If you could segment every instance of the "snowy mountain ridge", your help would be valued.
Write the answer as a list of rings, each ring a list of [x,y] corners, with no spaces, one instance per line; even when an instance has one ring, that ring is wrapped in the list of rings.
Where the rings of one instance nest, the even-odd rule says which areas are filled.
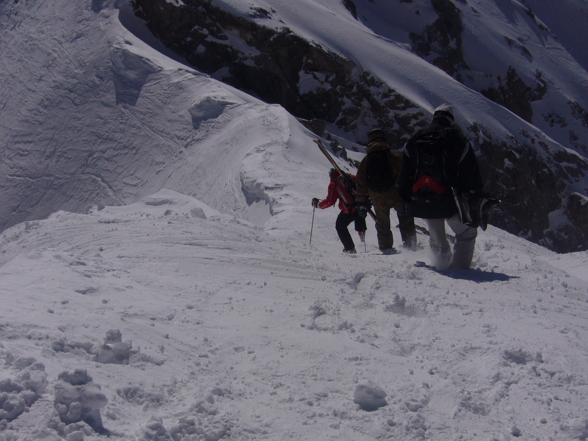
[[[238,112],[225,97],[226,90],[245,102],[258,102],[254,97],[227,87],[215,97],[217,86],[210,78],[193,87],[200,73],[186,67],[187,62],[155,39],[127,2],[96,1],[58,13],[59,4],[3,3],[0,16],[3,33],[1,82],[10,86],[0,90],[2,141],[0,229],[22,221],[43,218],[59,208],[83,213],[92,204],[125,204],[165,187],[192,195],[217,208],[208,189],[211,183],[192,178],[179,182],[174,176],[174,166],[194,168],[194,177],[215,155],[200,157],[195,146],[202,140],[213,145],[227,140],[202,137],[197,128],[201,117],[213,122],[223,109]],[[543,100],[532,103],[536,120],[532,126],[467,86],[410,51],[411,35],[425,22],[442,16],[432,5],[422,1],[391,3],[354,2],[357,20],[342,2],[302,2],[297,9],[287,2],[242,3],[226,1],[213,3],[236,16],[262,25],[248,30],[257,33],[258,42],[298,60],[303,49],[304,69],[284,64],[283,78],[264,71],[260,83],[267,91],[296,89],[274,81],[295,81],[317,115],[293,112],[286,103],[285,108],[315,132],[312,136],[327,136],[345,148],[348,155],[360,160],[363,146],[356,144],[375,123],[386,126],[398,144],[418,126],[426,123],[434,106],[448,100],[458,108],[458,121],[463,125],[479,154],[488,190],[497,192],[504,199],[494,225],[558,251],[576,251],[588,246],[585,221],[588,163],[581,151],[564,141],[569,135],[542,123],[538,115],[549,111],[546,107],[567,108],[562,98],[573,98],[580,106],[575,114],[582,116],[584,71],[559,45],[546,46],[545,71],[554,77]],[[215,78],[238,82],[256,74],[250,70],[260,55],[273,70],[276,65],[240,31],[226,32],[213,21],[195,31],[204,59],[220,69],[210,73]],[[465,33],[478,20],[477,27],[506,29],[505,17],[514,23],[530,18],[521,3],[498,2],[495,7],[483,2],[459,3]],[[509,40],[538,43],[528,23],[508,30]],[[581,17],[582,1],[562,2],[562,14]],[[578,118],[553,116],[577,134],[586,132]],[[230,212],[248,211],[247,197],[236,191],[237,206],[226,206]],[[234,67],[244,75],[231,77],[226,57],[231,53],[243,62]],[[463,39],[463,56],[477,48],[481,38]],[[514,56],[509,44],[502,42],[494,52],[497,58]],[[162,8],[201,4],[200,1],[151,3]],[[179,68],[170,86],[157,90],[170,69]],[[516,69],[528,84],[534,63]],[[553,55],[560,51],[565,62],[556,70]],[[274,38],[265,29],[293,29]],[[278,179],[269,179],[268,192],[282,185]],[[506,64],[501,61],[503,74],[489,74],[494,83],[505,74]],[[248,179],[257,195],[265,186]],[[478,74],[459,71],[462,78],[481,78]],[[240,178],[228,185],[220,183],[223,189],[240,186]],[[473,73],[477,65],[468,56],[464,57]],[[583,32],[573,18],[568,29]],[[138,168],[136,158],[145,158],[145,166]],[[260,92],[256,94],[270,102],[278,102]],[[192,89],[209,100],[194,98]],[[29,27],[42,29],[31,36]],[[256,196],[271,203],[272,196]],[[154,110],[171,109],[163,115]],[[362,81],[348,83],[355,76]]]
[[[326,195],[329,164],[312,142],[314,135],[281,106],[265,103],[166,56],[129,31],[131,18],[109,1],[73,2],[24,0],[0,4],[0,80],[2,148],[2,209],[23,219],[0,233],[0,441],[95,441],[109,439],[141,441],[302,440],[585,440],[588,436],[588,363],[586,251],[558,254],[491,226],[479,235],[472,271],[438,272],[431,268],[426,234],[419,230],[419,249],[384,257],[378,250],[373,224],[369,223],[366,246],[355,256],[344,255],[334,229],[337,209],[312,212],[310,199]],[[363,155],[348,148],[351,160]]]
[[[552,2],[542,2],[529,6],[521,2],[452,1],[448,0],[378,1],[305,1],[294,4],[280,0],[250,2],[190,0],[175,2],[136,0],[135,12],[161,42],[199,69],[220,80],[270,102],[278,103],[307,124],[318,136],[333,134],[349,141],[365,143],[367,132],[376,125],[387,130],[393,145],[400,147],[417,128],[426,124],[434,107],[443,102],[451,102],[458,111],[458,122],[464,127],[480,158],[489,190],[500,194],[503,201],[494,225],[560,252],[586,248],[586,204],[588,164],[584,139],[588,128],[586,89],[588,75],[581,63],[586,61],[574,47],[571,37],[586,37],[585,4],[579,0],[558,3],[558,12],[551,15]],[[561,35],[566,48],[540,18],[544,16]],[[572,17],[565,28],[556,24],[551,16]]]

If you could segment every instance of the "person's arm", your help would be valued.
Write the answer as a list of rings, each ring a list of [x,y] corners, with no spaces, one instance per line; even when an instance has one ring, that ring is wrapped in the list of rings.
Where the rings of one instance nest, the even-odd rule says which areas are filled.
[[[363,203],[369,200],[369,194],[368,189],[366,183],[366,161],[365,156],[359,165],[355,181],[356,185],[356,192],[355,197],[356,203]]]
[[[336,204],[338,197],[335,186],[335,183],[331,181],[329,184],[328,189],[328,193],[325,199],[319,202],[318,207],[321,209],[325,209],[330,207]]]

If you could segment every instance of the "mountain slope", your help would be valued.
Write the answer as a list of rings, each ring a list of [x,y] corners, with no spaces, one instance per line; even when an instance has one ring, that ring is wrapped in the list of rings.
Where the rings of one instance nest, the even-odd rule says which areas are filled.
[[[135,10],[157,38],[192,64],[216,78],[270,102],[279,103],[320,135],[331,133],[355,142],[365,142],[367,131],[376,125],[386,128],[394,145],[400,146],[415,129],[427,123],[431,110],[444,101],[450,102],[458,109],[459,121],[467,131],[481,159],[488,189],[502,195],[503,203],[495,225],[561,252],[587,248],[586,204],[588,163],[585,150],[587,97],[585,92],[588,75],[531,10],[518,2],[452,2],[448,0],[387,2],[365,1],[290,2],[279,0],[251,2],[193,0],[178,2],[148,2],[134,1]],[[564,2],[567,13],[582,8],[582,2]],[[586,35],[581,26],[566,31]]]
[[[378,252],[373,224],[368,226],[367,251],[352,257],[341,253],[334,229],[336,209],[316,212],[313,240],[309,247],[310,206],[303,217],[287,216],[289,235],[277,234],[221,213],[190,197],[166,190],[125,207],[107,207],[84,215],[58,212],[46,220],[21,223],[0,235],[1,346],[0,391],[14,403],[27,398],[29,411],[17,408],[0,427],[0,439],[18,441],[41,439],[105,439],[95,432],[109,433],[112,440],[313,440],[526,439],[582,440],[586,437],[588,367],[585,318],[587,311],[586,252],[560,256],[491,227],[479,237],[473,271],[440,273],[414,262],[429,259],[425,236],[418,233],[423,249],[385,257]],[[60,418],[58,390],[76,369],[85,371],[101,401],[82,393],[74,399],[99,411],[101,426]],[[386,405],[372,412],[361,409],[384,404],[373,395],[384,393]]]
[[[337,210],[313,211],[309,199],[326,195],[329,164],[312,142],[313,135],[281,106],[265,103],[188,67],[179,56],[174,61],[135,36],[143,31],[110,1],[64,2],[48,0],[0,3],[1,123],[1,217],[4,229],[0,239],[0,441],[121,439],[126,440],[305,440],[534,439],[581,440],[587,437],[587,408],[586,251],[560,255],[491,226],[478,237],[473,271],[438,273],[425,264],[430,261],[426,234],[419,232],[420,249],[384,257],[378,250],[373,225],[369,221],[366,247],[354,256],[343,255],[334,227]],[[360,146],[332,135],[355,162],[362,157]]]
[[[586,204],[588,163],[585,157],[559,143],[409,51],[410,32],[440,16],[427,2],[403,2],[388,11],[381,3],[356,2],[357,20],[342,2],[304,2],[293,8],[289,2],[262,2],[258,5],[216,1],[214,5],[194,0],[186,2],[150,2],[158,19],[147,22],[157,37],[184,56],[174,55],[153,37],[125,2],[96,1],[61,9],[63,4],[29,2],[2,3],[0,18],[4,38],[0,42],[2,91],[1,183],[0,229],[21,221],[42,218],[59,208],[82,212],[93,204],[129,203],[166,186],[201,198],[213,182],[173,181],[175,166],[198,169],[217,157],[200,157],[198,144],[202,141],[201,121],[226,113],[223,121],[228,121],[233,104],[259,101],[186,68],[186,63],[203,61],[203,71],[271,102],[279,103],[319,135],[345,148],[347,155],[360,160],[362,147],[356,144],[375,123],[386,128],[397,146],[417,127],[427,123],[429,111],[442,101],[451,101],[459,110],[459,122],[465,127],[480,158],[488,190],[500,193],[503,203],[493,221],[498,227],[563,253],[588,247]],[[583,69],[572,63],[568,81],[550,89],[542,103],[565,104],[554,101],[554,93],[578,91],[576,78],[583,78]],[[471,5],[460,14],[483,21],[486,29],[500,22],[490,6],[476,9]],[[239,194],[229,212],[239,211],[249,206],[246,198]],[[148,156],[148,167],[139,171],[129,158]],[[253,136],[237,157],[258,146],[253,131]],[[555,72],[560,80],[567,75],[568,69]],[[382,10],[380,22],[374,22],[373,14]],[[240,177],[225,189],[240,186]],[[511,50],[496,52],[512,58]],[[393,17],[408,18],[399,25]],[[222,137],[204,142],[223,143]],[[183,20],[167,20],[179,13]]]
[[[60,209],[84,213],[92,205],[114,205],[131,203],[164,187],[192,195],[228,213],[245,212],[257,201],[266,204],[264,221],[280,211],[274,192],[293,184],[258,167],[264,161],[280,160],[280,156],[266,151],[268,146],[278,145],[295,155],[302,146],[289,140],[291,133],[302,129],[282,108],[263,103],[161,55],[126,31],[118,19],[119,10],[107,7],[97,12],[78,5],[62,13],[58,3],[46,2],[32,6],[21,4],[3,5],[4,28],[11,37],[3,41],[2,76],[7,87],[3,88],[2,136],[1,225],[5,228],[21,221],[43,218]],[[304,153],[304,159],[322,168],[327,162],[307,138],[312,153]],[[25,38],[29,29],[44,28],[47,35]],[[232,195],[231,202],[220,202],[219,195]],[[215,166],[216,174],[204,173],[211,165]],[[302,196],[294,192],[291,196],[300,201]],[[60,23],[68,20],[71,25],[63,27]],[[298,178],[306,179],[305,171]]]

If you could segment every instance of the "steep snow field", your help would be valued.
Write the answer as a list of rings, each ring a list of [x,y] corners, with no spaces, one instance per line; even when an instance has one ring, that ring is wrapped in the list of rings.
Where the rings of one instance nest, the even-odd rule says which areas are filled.
[[[440,273],[414,263],[429,260],[426,236],[419,234],[420,250],[385,257],[378,252],[373,225],[369,225],[367,249],[354,256],[342,255],[334,230],[335,209],[315,213],[313,240],[309,246],[311,208],[304,209],[306,218],[291,222],[289,235],[267,233],[263,228],[221,213],[189,197],[165,190],[127,207],[107,207],[84,215],[58,212],[45,221],[25,222],[7,230],[0,238],[1,357],[6,361],[1,370],[3,399],[34,393],[29,409],[1,428],[0,440],[59,439],[57,435],[100,440],[84,423],[60,424],[53,402],[59,374],[83,368],[101,390],[101,401],[82,395],[77,399],[99,409],[103,425],[114,439],[164,440],[280,440],[464,439],[584,440],[588,434],[588,338],[587,253],[559,256],[491,227],[479,236],[473,271]],[[384,393],[386,405],[374,411],[365,411],[355,402],[378,406]],[[45,380],[27,383],[31,369]],[[369,392],[364,402],[356,394],[358,389]]]
[[[581,117],[571,117],[569,102],[577,102],[586,108],[588,101],[586,90],[588,85],[587,56],[580,42],[588,38],[587,24],[588,6],[585,0],[565,0],[555,4],[550,0],[519,1],[515,0],[460,0],[452,3],[459,9],[462,26],[462,49],[464,59],[469,68],[463,85],[410,51],[411,42],[408,36],[411,32],[422,33],[421,24],[434,22],[439,16],[429,0],[380,2],[372,0],[354,0],[358,18],[354,19],[341,0],[255,0],[248,2],[237,0],[219,0],[216,4],[236,14],[250,16],[253,8],[261,8],[269,13],[256,20],[260,25],[291,29],[296,34],[344,56],[374,74],[395,90],[430,112],[444,101],[452,103],[459,111],[460,123],[467,125],[477,122],[497,133],[505,132],[522,142],[521,125],[529,136],[544,138],[540,130],[549,137],[543,141],[550,144],[555,140],[563,147],[571,148],[586,156],[585,148],[575,148],[567,130],[572,129],[580,138],[585,139],[586,126]],[[467,86],[477,85],[476,90],[485,89],[488,75],[505,77],[509,66],[516,66],[517,73],[529,87],[534,87],[538,77],[545,79],[546,95],[532,103],[534,116],[532,125],[527,125],[504,108],[491,102]],[[555,112],[566,120],[562,126],[546,116]]]
[[[419,233],[420,249],[389,256],[379,254],[372,221],[368,221],[367,247],[354,256],[343,255],[334,228],[337,209],[313,212],[309,200],[326,195],[329,164],[313,143],[310,134],[279,106],[266,105],[163,56],[126,31],[109,1],[61,8],[56,0],[46,0],[30,10],[11,2],[2,4],[2,34],[2,130],[9,135],[3,157],[24,156],[21,170],[10,169],[3,160],[1,204],[16,213],[35,207],[35,216],[49,218],[18,223],[0,236],[0,441],[121,439],[126,440],[460,440],[586,440],[588,436],[588,252],[558,255],[491,227],[479,235],[472,271],[439,273],[430,268],[426,233]],[[111,194],[110,204],[90,206],[94,195]],[[55,25],[61,21],[76,24],[75,31]],[[40,71],[37,61],[50,52]],[[28,98],[17,106],[19,93]]]

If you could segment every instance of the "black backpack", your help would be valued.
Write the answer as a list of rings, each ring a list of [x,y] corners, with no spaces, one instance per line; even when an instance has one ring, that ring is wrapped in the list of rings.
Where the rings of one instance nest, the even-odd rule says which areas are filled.
[[[437,195],[441,195],[451,191],[449,184],[451,177],[451,168],[447,161],[448,155],[448,147],[447,142],[450,129],[443,128],[441,129],[428,130],[424,129],[414,142],[414,151],[416,155],[415,164],[415,172],[413,186],[413,196],[417,198],[429,198]]]
[[[392,165],[389,160],[389,152],[385,150],[376,150],[367,154],[366,161],[366,185],[370,191],[378,193],[389,191],[395,184],[396,178],[392,171]]]

